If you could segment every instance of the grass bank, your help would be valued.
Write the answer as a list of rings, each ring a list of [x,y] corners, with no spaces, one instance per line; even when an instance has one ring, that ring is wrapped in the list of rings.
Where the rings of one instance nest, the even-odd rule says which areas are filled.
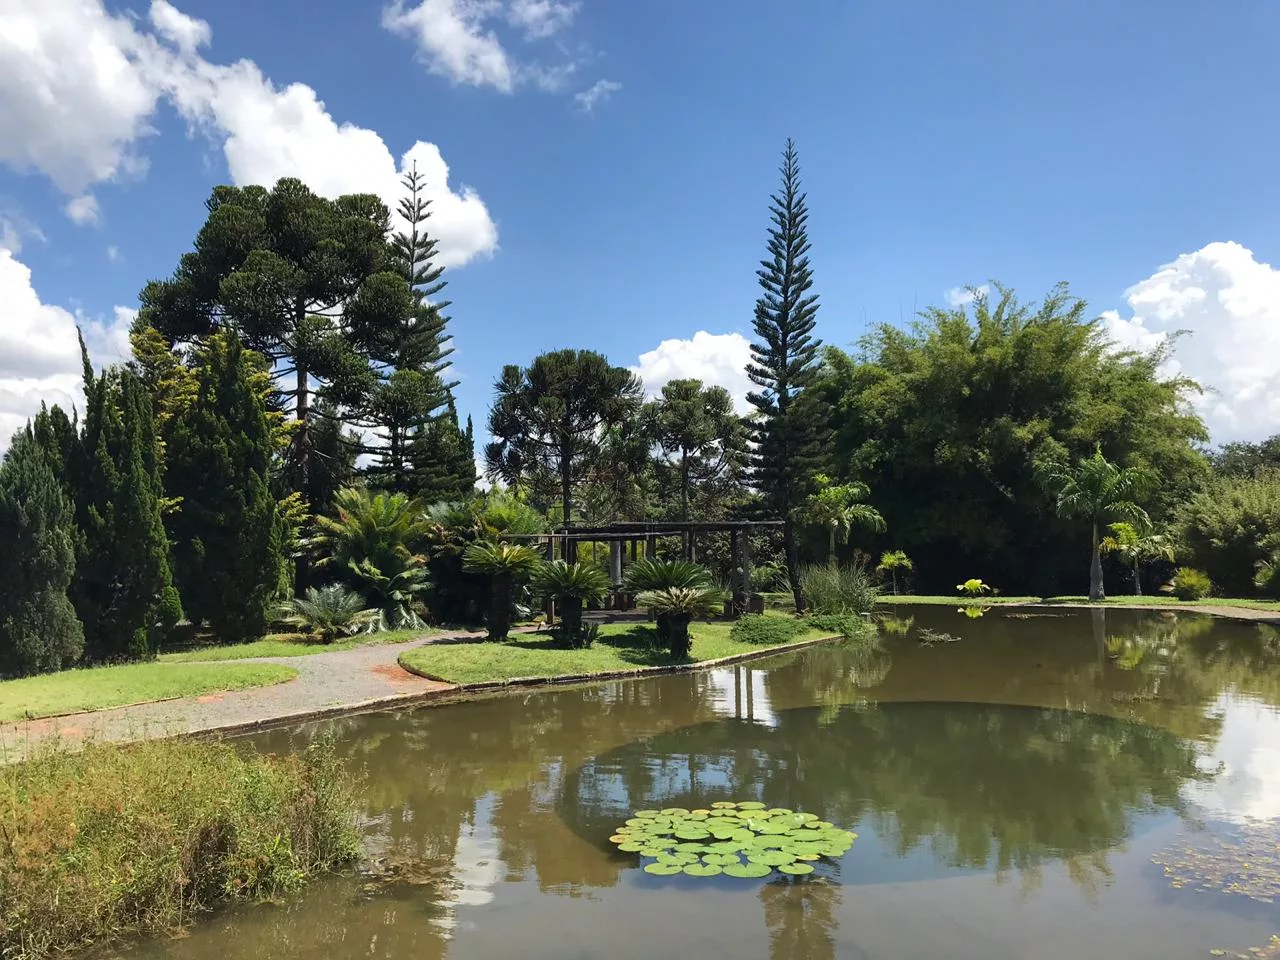
[[[1040,597],[1024,596],[1003,596],[974,598],[960,595],[949,596],[945,595],[929,596],[903,595],[882,595],[877,598],[877,604],[886,606],[901,605],[929,605],[960,606],[977,604],[985,606],[990,605],[1037,603],[1042,602]]]
[[[297,671],[287,666],[271,664],[190,664],[151,662],[81,669],[0,682],[0,722],[6,722],[106,709],[131,704],[245,689],[287,681],[297,676]]]
[[[165,663],[195,663],[269,657],[293,657],[315,655],[353,649],[365,646],[406,642],[428,634],[422,630],[402,630],[359,635],[342,641],[327,644],[303,634],[274,634],[254,642],[231,645],[207,645],[161,654],[158,659]]]
[[[881,595],[876,602],[882,606],[943,605],[948,606],[1018,604],[1067,604],[1090,603],[1087,596],[1023,597],[993,597],[974,598],[951,596]],[[1167,595],[1142,596],[1122,595],[1108,597],[1096,605],[1121,607],[1130,606],[1206,607],[1241,608],[1280,612],[1280,602],[1246,598],[1220,598],[1210,597],[1195,601],[1183,601]]]
[[[657,646],[653,627],[644,625],[604,624],[594,645],[587,649],[567,649],[551,634],[511,635],[506,641],[427,644],[404,653],[399,658],[402,665],[415,672],[460,684],[498,682],[527,677],[551,678],[623,671],[646,667],[686,665],[759,651],[770,645],[734,641],[730,635],[731,623],[695,623],[690,627],[693,640],[689,659],[673,661],[666,650]],[[787,643],[829,636],[831,632],[813,629],[787,639]]]
[[[131,934],[169,932],[222,901],[275,898],[301,887],[310,876],[354,858],[358,852],[352,779],[337,761],[330,743],[318,743],[299,756],[268,757],[215,742],[182,739],[148,742],[129,746],[93,745],[78,753],[55,752],[0,769],[0,957],[35,960],[78,946]]]

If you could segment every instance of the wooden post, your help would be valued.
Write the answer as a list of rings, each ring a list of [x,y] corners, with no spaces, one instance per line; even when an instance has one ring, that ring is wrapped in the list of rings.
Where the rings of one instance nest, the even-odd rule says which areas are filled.
[[[623,546],[621,541],[611,539],[610,543],[609,574],[613,586],[614,598],[613,606],[618,609],[622,609],[623,605],[622,598],[622,588]]]
[[[751,567],[752,561],[750,539],[750,527],[744,527],[741,531],[741,589],[744,599],[743,613],[747,612],[750,605],[750,599],[752,594]]]
[[[748,584],[744,580],[746,561],[742,543],[745,538],[742,531],[735,529],[731,533],[731,554],[733,569],[733,575],[731,580],[732,596],[730,611],[731,616],[735,618],[741,616],[746,610]]]
[[[548,626],[554,624],[555,620],[555,610],[554,601],[550,598],[546,598],[545,607],[546,622]],[[553,534],[548,536],[545,549],[546,558],[549,563],[554,560],[555,548],[555,542],[556,536]]]

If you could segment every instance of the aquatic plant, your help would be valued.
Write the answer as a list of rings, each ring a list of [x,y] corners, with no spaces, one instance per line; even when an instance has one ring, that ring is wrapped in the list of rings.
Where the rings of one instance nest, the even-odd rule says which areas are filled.
[[[968,604],[957,608],[957,612],[960,613],[970,619],[978,619],[984,616],[990,610],[990,606],[984,606]]]
[[[992,592],[993,589],[978,578],[971,578],[956,586],[956,590],[968,596],[975,597]]]
[[[946,632],[936,631],[926,627],[921,627],[918,633],[919,641],[921,645],[930,646],[941,643],[957,642],[959,638]]]
[[[767,809],[765,804],[757,801],[719,801],[701,809],[670,808],[659,810],[639,810],[609,838],[621,852],[638,854],[649,862],[642,867],[646,873],[658,876],[684,875],[698,877],[727,876],[746,879],[763,879],[776,872],[796,877],[814,873],[816,863],[838,859],[848,852],[857,835],[811,814],[780,808]]]

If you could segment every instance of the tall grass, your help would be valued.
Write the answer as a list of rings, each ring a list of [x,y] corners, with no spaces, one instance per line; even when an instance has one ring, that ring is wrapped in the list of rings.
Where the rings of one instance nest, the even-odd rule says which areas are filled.
[[[312,875],[353,859],[358,852],[353,785],[329,742],[318,742],[297,756],[264,756],[214,741],[164,740],[128,746],[92,745],[77,753],[54,749],[28,761],[0,768],[0,957],[36,960],[55,952],[122,935],[173,930],[223,901],[274,898],[297,889]]]
[[[842,615],[868,613],[874,608],[879,592],[872,578],[862,566],[854,565],[817,564],[802,568],[800,572],[801,586],[814,613]]]

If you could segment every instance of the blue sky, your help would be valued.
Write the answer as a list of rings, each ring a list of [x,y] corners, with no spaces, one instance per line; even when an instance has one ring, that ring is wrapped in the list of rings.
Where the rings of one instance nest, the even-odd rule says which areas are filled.
[[[1277,134],[1269,108],[1279,75],[1280,6],[1261,0],[1214,4],[1176,0],[1065,4],[742,0],[737,3],[593,0],[404,0],[399,6],[295,0],[104,4],[99,0],[7,0],[0,8],[0,204],[0,392],[0,429],[7,435],[41,397],[74,398],[73,321],[86,324],[99,355],[111,357],[143,282],[170,273],[199,226],[210,186],[298,174],[325,193],[378,188],[394,198],[394,167],[410,148],[436,180],[447,247],[460,406],[482,426],[499,367],[563,345],[592,347],[641,370],[652,387],[671,374],[698,374],[739,391],[747,336],[779,152],[787,136],[797,139],[808,194],[822,338],[847,345],[874,322],[897,322],[959,287],[998,278],[1030,298],[1067,279],[1123,343],[1150,346],[1171,329],[1192,329],[1173,363],[1218,388],[1201,406],[1218,440],[1280,433],[1280,302]]]

